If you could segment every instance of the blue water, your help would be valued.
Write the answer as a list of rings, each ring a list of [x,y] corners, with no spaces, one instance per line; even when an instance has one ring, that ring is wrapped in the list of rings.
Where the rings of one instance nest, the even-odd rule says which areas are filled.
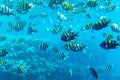
[[[27,13],[21,14],[16,11],[16,6],[20,5],[21,0],[0,0],[0,5],[8,5],[8,6],[14,13],[17,17],[16,17],[12,15],[4,15],[4,13],[0,12],[1,13],[0,18],[0,35],[6,36],[6,40],[0,41],[0,49],[5,49],[9,52],[6,56],[2,57],[0,57],[0,60],[5,60],[6,63],[3,66],[0,61],[0,80],[120,80],[120,62],[119,64],[120,58],[120,47],[118,46],[117,48],[108,50],[104,49],[99,46],[102,41],[106,39],[103,37],[103,33],[109,33],[113,34],[114,37],[112,39],[117,41],[117,36],[120,32],[116,32],[111,29],[111,23],[115,23],[119,25],[120,20],[119,19],[120,17],[119,12],[120,14],[119,5],[120,7],[119,0],[101,0],[97,6],[92,8],[88,7],[84,7],[87,9],[87,13],[89,13],[91,17],[91,18],[87,17],[85,13],[80,12],[77,14],[72,13],[72,10],[68,11],[64,10],[61,6],[62,2],[61,4],[55,4],[59,7],[57,9],[53,9],[48,6],[50,2],[50,0],[23,0],[26,2],[35,6],[31,8]],[[67,42],[62,41],[61,38],[62,33],[69,29],[70,29],[76,32],[79,32],[75,39],[78,43],[83,43],[87,46],[86,47],[85,51],[81,51],[75,52],[68,50],[64,50],[64,46]],[[88,22],[94,23],[99,20],[99,19],[102,15],[111,19],[111,22],[107,27],[97,31],[91,29],[82,31],[81,28],[85,26]],[[15,30],[10,28],[9,23],[16,23],[20,21],[24,21],[27,23],[26,24],[23,29],[19,31],[15,31]],[[112,3],[111,4],[116,4],[116,9],[112,11],[108,12],[99,9],[100,6],[103,5],[103,8],[109,6],[102,3],[107,2],[107,1]],[[58,22],[64,26],[64,29],[58,34],[52,34],[53,26]],[[56,59],[56,54],[53,49],[53,48],[57,48],[59,51],[64,53],[68,57],[65,59]],[[40,42],[40,41],[44,41],[48,43],[48,47],[46,51],[41,51],[39,46]],[[80,2],[87,3],[87,1],[85,0],[64,0],[66,1],[73,5],[75,5]],[[94,67],[98,75],[98,79],[93,76],[92,76],[89,70],[90,66]],[[28,33],[28,28],[30,23],[33,25],[31,26],[37,30],[36,34],[35,32],[30,35],[26,33]],[[69,20],[65,20],[59,21],[58,17],[58,13],[62,14]],[[23,69],[22,73],[18,73],[18,67],[21,65],[26,65],[25,69]],[[112,69],[109,71],[105,71],[104,68],[108,64],[112,65]],[[32,1],[40,1],[41,4],[37,4]],[[41,12],[45,13],[45,16],[40,14],[42,13]],[[59,0],[52,0],[55,1],[61,1]],[[22,40],[20,42],[19,39],[20,39]],[[79,7],[78,5],[77,8]]]

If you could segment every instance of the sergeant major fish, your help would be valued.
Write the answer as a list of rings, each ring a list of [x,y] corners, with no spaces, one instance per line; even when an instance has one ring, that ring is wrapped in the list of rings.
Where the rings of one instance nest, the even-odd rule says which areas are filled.
[[[59,34],[63,29],[63,25],[57,24],[55,25],[54,26],[54,27],[52,31],[52,34]]]
[[[9,27],[13,30],[18,32],[22,30],[26,24],[26,22],[24,21],[19,21],[16,23],[10,23],[9,21]]]
[[[67,11],[71,11],[73,7],[74,6],[70,3],[66,1],[65,1],[63,2],[62,3],[62,8]]]
[[[103,33],[103,37],[104,37],[108,40],[112,39],[114,36],[113,34],[107,33]]]
[[[86,4],[87,6],[93,8],[97,6],[98,5],[97,0],[88,0],[88,2]]]
[[[59,53],[61,52],[57,53],[56,52],[56,57],[58,60],[62,60],[67,58],[67,56],[63,53]]]
[[[39,45],[39,49],[42,51],[46,51],[47,50],[49,46],[47,42],[41,41]]]
[[[23,1],[23,2],[20,3],[20,5],[18,5],[16,11],[21,14],[24,14],[28,12],[33,6],[33,5]]]
[[[64,47],[66,50],[70,50],[73,45],[77,43],[73,40],[70,40],[69,43],[68,41]]]
[[[6,63],[6,61],[1,59],[0,60],[0,66],[4,66]]]
[[[80,29],[83,30],[87,30],[92,29],[92,25],[94,25],[90,22],[88,22],[85,26]]]
[[[53,46],[53,50],[56,54],[56,59],[58,60],[62,60],[67,59],[68,56],[64,54],[66,53],[62,52],[61,52],[57,49],[59,48],[54,48]]]
[[[61,38],[61,40],[66,42],[67,41],[74,40],[75,38],[78,34],[78,32],[73,32],[70,30],[66,30],[68,31],[63,32]]]
[[[89,67],[89,70],[92,76],[96,78],[98,78],[98,75],[96,71],[93,67]]]
[[[29,67],[25,65],[21,65],[17,67],[17,73],[26,73],[29,69]]]
[[[103,68],[104,70],[104,71],[108,72],[112,70],[113,66],[109,64],[107,65]]]
[[[85,44],[81,44],[75,43],[77,44],[73,44],[70,49],[72,49],[70,50],[76,52],[84,50],[86,48]]]
[[[8,16],[10,15],[17,16],[13,13],[12,8],[11,10],[8,6],[4,5],[0,5],[0,14],[3,15],[8,15]]]
[[[120,46],[120,42],[119,44],[116,40],[105,40],[100,44],[100,48],[101,47],[105,49],[114,49],[118,46]]]
[[[0,57],[3,57],[7,55],[8,53],[9,52],[5,49],[0,49]]]
[[[100,30],[108,26],[109,22],[110,24],[110,19],[104,18],[105,19],[101,19],[94,24],[93,25],[92,29],[96,30]]]

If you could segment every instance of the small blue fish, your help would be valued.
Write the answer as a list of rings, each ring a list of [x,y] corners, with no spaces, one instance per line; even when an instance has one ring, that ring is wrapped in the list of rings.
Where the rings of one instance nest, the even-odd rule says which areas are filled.
[[[32,33],[36,33],[38,31],[36,29],[30,26],[28,28],[28,34],[31,35]]]

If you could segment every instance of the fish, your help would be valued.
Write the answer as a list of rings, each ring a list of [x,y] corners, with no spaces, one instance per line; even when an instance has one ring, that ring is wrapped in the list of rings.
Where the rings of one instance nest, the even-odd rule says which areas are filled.
[[[9,52],[5,49],[0,49],[0,57],[5,57],[8,53]]]
[[[71,11],[73,7],[72,4],[69,3],[65,1],[64,2],[63,1],[61,5],[63,9],[67,11]]]
[[[46,51],[47,50],[49,46],[47,42],[41,41],[39,44],[39,49],[42,51]]]
[[[58,52],[60,53],[56,53],[56,56],[57,60],[64,60],[68,57],[64,54],[66,53],[62,53]]]
[[[66,53],[62,52],[61,52],[57,49],[59,48],[53,47],[52,49],[56,54],[56,59],[59,60],[63,60],[67,59],[68,56],[64,54]]]
[[[77,43],[73,40],[71,40],[65,44],[64,48],[67,50],[71,50],[71,47],[75,44]]]
[[[11,40],[13,44],[14,43],[22,43],[24,40],[24,38],[19,36],[20,37],[17,37]]]
[[[75,44],[73,44],[70,48],[70,50],[76,52],[84,50],[86,48],[85,44],[81,44],[77,43]]]
[[[20,2],[20,5],[17,6],[16,11],[21,14],[24,14],[28,12],[33,6],[33,4],[30,4],[24,1]]]
[[[26,73],[28,69],[28,66],[24,65],[21,65],[17,67],[17,73]]]
[[[54,26],[54,27],[52,31],[52,34],[59,34],[63,29],[64,28],[63,25],[57,24],[55,25]]]
[[[98,75],[96,71],[93,67],[89,67],[89,72],[90,70],[91,75],[97,79],[98,77]]]
[[[105,37],[105,39],[109,40],[113,38],[114,37],[113,34],[107,33],[103,33],[103,37]]]
[[[7,64],[6,63],[6,61],[1,59],[0,60],[0,66]]]
[[[95,30],[100,30],[106,27],[107,27],[110,22],[110,19],[101,19],[94,24],[93,25],[92,29]]]
[[[114,11],[117,7],[115,4],[112,4],[108,5],[105,9],[106,12],[110,12]]]
[[[104,71],[107,72],[111,71],[113,66],[109,64],[104,67]]]
[[[11,10],[8,6],[4,5],[0,5],[0,14],[3,15],[9,15],[7,16],[14,15],[15,17],[15,15],[12,10],[12,8]]]
[[[24,26],[25,28],[26,22],[24,21],[18,21],[17,23],[13,23],[9,22],[9,27],[13,30],[17,32],[21,31],[22,29],[23,31]]]
[[[87,48],[85,44],[79,43],[78,43],[74,40],[73,40],[69,41],[69,42],[65,44],[64,48],[67,50],[70,50],[74,52],[83,51]]]
[[[57,12],[58,16],[58,19],[61,23],[62,21],[66,21],[70,22],[72,20],[70,19],[63,14],[59,12]]]
[[[88,30],[92,29],[93,24],[90,22],[88,22],[85,26],[80,29],[83,30]]]
[[[61,40],[66,42],[72,40],[76,39],[75,38],[78,34],[78,32],[73,32],[70,30],[66,31],[64,31],[61,36]]]
[[[120,33],[120,26],[116,23],[112,23],[111,28],[113,31],[118,33],[119,31]]]
[[[32,33],[36,33],[38,31],[36,29],[30,26],[28,28],[28,34],[31,35]]]
[[[59,4],[63,4],[61,3],[65,1],[66,0],[50,0],[48,6],[52,9],[58,9],[59,8]]]
[[[105,40],[101,42],[100,47],[104,49],[114,49],[118,47],[116,46],[120,46],[120,44],[115,40]]]
[[[88,0],[88,2],[86,4],[88,7],[93,8],[97,6],[98,4],[96,0]]]
[[[87,11],[88,11],[86,7],[80,7],[79,9],[81,13],[87,13]]]

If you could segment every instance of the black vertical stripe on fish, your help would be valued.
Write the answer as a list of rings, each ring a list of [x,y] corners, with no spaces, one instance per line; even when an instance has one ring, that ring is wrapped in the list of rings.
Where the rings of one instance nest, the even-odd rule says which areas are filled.
[[[96,71],[93,67],[89,67],[89,70],[92,76],[96,78],[98,78],[98,75]]]

